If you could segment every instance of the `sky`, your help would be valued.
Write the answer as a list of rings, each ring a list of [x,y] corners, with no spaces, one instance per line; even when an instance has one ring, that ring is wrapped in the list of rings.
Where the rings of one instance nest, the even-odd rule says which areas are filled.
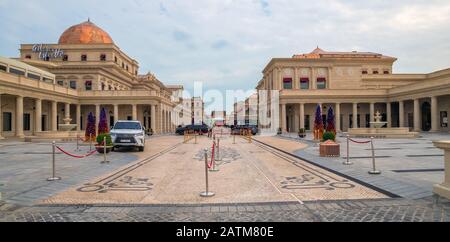
[[[393,73],[425,73],[450,67],[450,1],[446,0],[382,0],[372,1],[349,0],[345,1],[319,0],[312,1],[290,0],[168,0],[164,1],[148,0],[109,1],[97,0],[33,0],[0,0],[0,20],[2,24],[2,33],[0,37],[0,56],[17,57],[20,43],[56,43],[65,29],[88,19],[109,33],[116,45],[140,63],[140,73],[152,72],[163,82],[169,84],[183,84],[187,90],[192,92],[194,81],[202,81],[204,89],[217,89],[223,91],[230,89],[252,90],[262,77],[262,70],[273,57],[290,57],[295,54],[308,53],[318,46],[326,51],[368,51],[398,57]]]

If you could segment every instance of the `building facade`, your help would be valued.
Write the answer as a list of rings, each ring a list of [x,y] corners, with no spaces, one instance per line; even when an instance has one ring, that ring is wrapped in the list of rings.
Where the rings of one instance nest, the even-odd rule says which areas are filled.
[[[177,103],[172,97],[172,91],[167,87],[153,74],[139,75],[139,67],[138,62],[130,57],[116,46],[111,37],[104,31],[89,21],[68,28],[61,36],[57,44],[22,44],[20,48],[20,57],[16,59],[0,58],[0,121],[0,137],[55,137],[68,135],[59,129],[59,125],[70,119],[70,124],[76,124],[76,132],[80,134],[85,127],[88,114],[92,112],[95,117],[99,117],[101,108],[105,108],[109,124],[113,125],[116,120],[140,120],[147,129],[152,129],[154,133],[166,133],[174,131],[175,125],[173,118],[177,116],[173,109]]]
[[[353,127],[370,127],[370,121],[374,121],[374,115],[378,110],[381,114],[388,127],[409,127],[414,131],[450,131],[448,124],[448,115],[450,111],[450,68],[426,74],[393,74],[393,65],[397,58],[369,52],[328,52],[318,48],[309,54],[295,55],[291,58],[273,58],[263,70],[263,77],[257,85],[256,90],[272,90],[279,91],[279,127],[269,127],[273,129],[281,128],[283,132],[297,132],[299,128],[312,129],[316,107],[320,105],[325,119],[328,108],[333,108],[336,118],[336,126],[339,131],[345,131]],[[258,100],[269,100],[265,103],[270,105],[270,98],[263,99],[258,96]],[[258,116],[265,115],[270,117],[272,113],[264,114],[258,112]]]

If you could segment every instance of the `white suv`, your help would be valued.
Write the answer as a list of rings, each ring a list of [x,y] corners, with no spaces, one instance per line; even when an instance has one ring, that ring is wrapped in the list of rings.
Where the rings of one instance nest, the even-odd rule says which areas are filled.
[[[110,132],[114,148],[119,147],[129,147],[133,146],[138,148],[140,152],[144,151],[145,143],[145,131],[143,127],[139,121],[128,121],[123,120],[117,121],[113,127]]]

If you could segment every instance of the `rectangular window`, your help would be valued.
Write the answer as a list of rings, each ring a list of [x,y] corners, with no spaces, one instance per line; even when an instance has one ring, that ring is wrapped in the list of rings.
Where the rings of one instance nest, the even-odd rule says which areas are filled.
[[[87,55],[81,55],[81,61],[87,61]]]
[[[71,82],[70,80],[70,88],[76,90],[77,88],[77,82],[72,80]]]
[[[317,78],[317,89],[326,89],[326,78]]]
[[[292,89],[292,78],[284,78],[283,81],[283,89]]]
[[[63,86],[64,86],[64,81],[60,80],[58,80],[57,83],[58,85]]]
[[[25,74],[25,72],[24,71],[13,68],[10,68],[9,72],[13,74],[24,76]]]
[[[368,74],[368,71],[367,70],[363,70],[362,73],[364,75]]]
[[[91,91],[92,89],[92,81],[85,81],[85,90],[87,91]]]
[[[10,112],[3,112],[3,131],[12,131],[12,113]]]
[[[300,78],[300,89],[309,89],[309,78]]]
[[[311,130],[310,127],[310,115],[305,115],[305,130]]]
[[[26,131],[30,131],[31,129],[31,118],[29,113],[24,113],[23,116],[23,130]]]
[[[0,71],[2,71],[6,72],[7,71],[7,67],[3,65],[0,65]]]
[[[378,73],[379,75],[379,71],[377,70],[373,70],[373,74],[377,75]]]
[[[106,55],[105,54],[101,54],[100,57],[101,62],[102,61],[106,61]]]
[[[53,83],[54,80],[47,78],[44,77],[43,80],[44,82],[49,83]]]
[[[64,55],[62,60],[64,61],[68,61],[68,55]]]
[[[29,73],[27,75],[28,78],[36,80],[40,80],[40,76],[35,74]]]
[[[382,73],[386,74],[390,74],[389,70],[384,70],[384,72]]]

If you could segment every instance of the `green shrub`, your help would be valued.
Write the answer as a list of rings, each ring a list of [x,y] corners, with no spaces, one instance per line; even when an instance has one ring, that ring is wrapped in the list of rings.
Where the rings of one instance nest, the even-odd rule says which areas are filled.
[[[102,144],[104,139],[105,136],[106,138],[106,145],[108,146],[112,146],[112,139],[110,134],[99,134],[96,139],[98,145]]]
[[[323,138],[323,142],[324,141],[330,140],[335,141],[335,134],[332,132],[325,132],[323,135],[322,140]]]

